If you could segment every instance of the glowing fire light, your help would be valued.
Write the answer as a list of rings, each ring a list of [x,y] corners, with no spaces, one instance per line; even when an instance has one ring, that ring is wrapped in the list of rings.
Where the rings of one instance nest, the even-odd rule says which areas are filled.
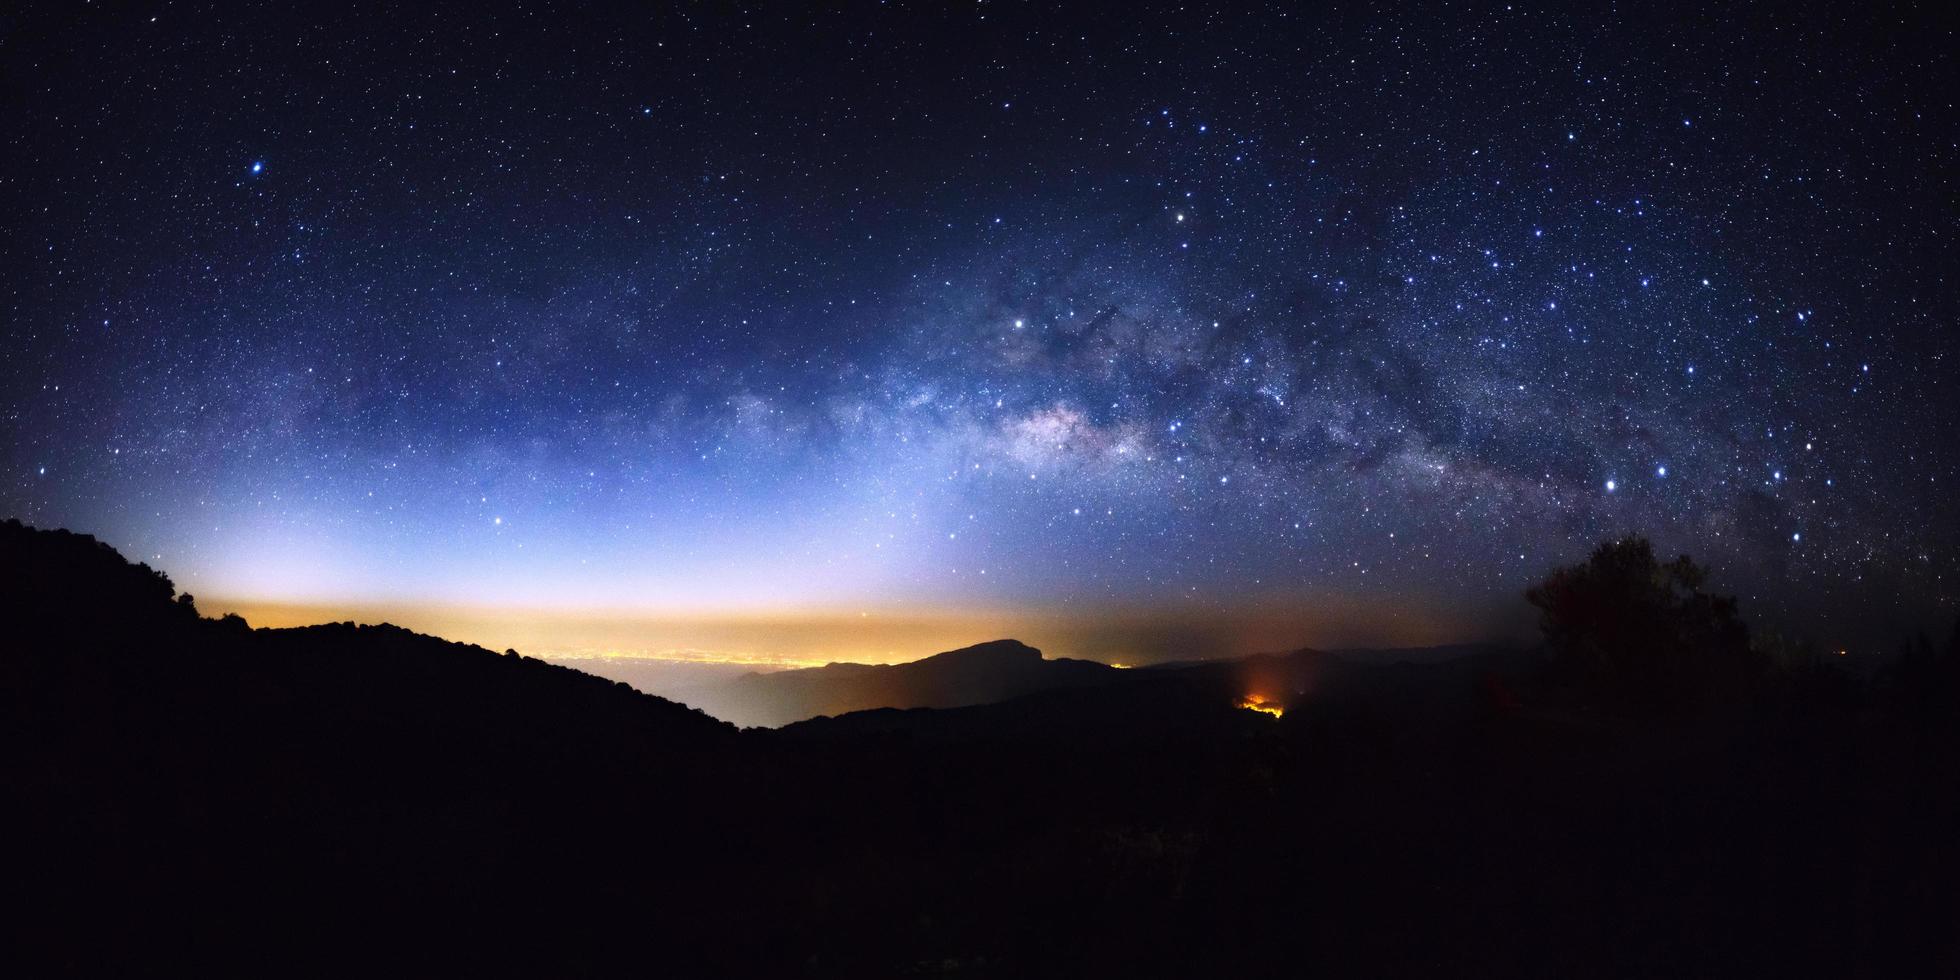
[[[1276,718],[1281,717],[1284,713],[1284,705],[1280,702],[1267,699],[1259,695],[1247,695],[1238,702],[1238,708],[1269,714]]]

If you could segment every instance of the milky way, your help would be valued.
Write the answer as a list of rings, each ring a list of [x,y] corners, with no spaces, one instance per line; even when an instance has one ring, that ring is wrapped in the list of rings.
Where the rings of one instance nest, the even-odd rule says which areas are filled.
[[[985,3],[558,15],[495,9],[45,11],[5,27],[3,465],[0,511],[96,533],[203,593],[281,599],[447,601],[666,609],[1138,606],[1359,598],[1402,609],[1514,608],[1527,581],[1609,535],[1633,530],[1706,560],[1755,620],[1817,633],[1936,622],[1956,609],[1956,117],[1953,31],[1930,12],[1739,9],[1653,22],[1627,8],[1126,9],[1121,16]]]

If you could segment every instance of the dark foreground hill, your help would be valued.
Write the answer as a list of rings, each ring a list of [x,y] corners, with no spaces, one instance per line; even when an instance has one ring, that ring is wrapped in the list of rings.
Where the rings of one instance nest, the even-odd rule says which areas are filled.
[[[129,562],[90,537],[0,523],[0,711],[15,848],[7,877],[34,912],[19,925],[54,972],[179,972],[175,964],[217,964],[268,974],[361,962],[387,969],[459,968],[500,963],[493,925],[539,913],[549,923],[561,907],[623,902],[682,923],[708,914],[730,852],[715,847],[743,781],[735,729],[693,710],[566,668],[381,626],[334,624],[291,630],[250,630],[240,619],[203,620],[162,574]],[[546,962],[579,962],[577,929]],[[630,841],[695,842],[658,856]]]
[[[750,674],[698,691],[694,703],[715,716],[745,726],[775,727],[805,719],[882,707],[944,708],[997,702],[1041,691],[1071,690],[1113,684],[1123,677],[1122,671],[1090,660],[1044,659],[1040,651],[1014,640],[998,640],[895,665],[832,663],[821,667]]]
[[[0,524],[0,703],[10,832],[8,954],[16,975],[405,974],[748,976],[1953,976],[1960,914],[1960,753],[1955,753],[1952,654],[1925,650],[1903,683],[1866,685],[1819,668],[1783,671],[1745,704],[1688,718],[1617,716],[1561,694],[1521,659],[1490,654],[1384,666],[1314,652],[1139,674],[1134,680],[945,711],[874,712],[749,733],[596,678],[384,627],[266,631],[198,617],[165,579],[86,538]]]

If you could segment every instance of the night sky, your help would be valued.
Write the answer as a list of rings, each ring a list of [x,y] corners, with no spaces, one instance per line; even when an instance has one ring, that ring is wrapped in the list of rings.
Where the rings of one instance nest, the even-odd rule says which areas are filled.
[[[1580,10],[1530,4],[1076,10],[987,2],[576,12],[472,2],[450,8],[57,4],[0,15],[0,311],[0,514],[97,534],[218,608],[487,609],[529,620],[542,649],[589,645],[548,625],[638,616],[628,648],[710,647],[661,623],[980,615],[1009,636],[1018,618],[1093,633],[1104,618],[1229,638],[1239,617],[1265,623],[1257,643],[1476,638],[1529,623],[1522,588],[1608,536],[1635,530],[1705,561],[1757,626],[1877,647],[1960,610],[1960,383],[1958,38],[1936,10],[1838,4],[1708,11],[1669,21],[1630,5]]]

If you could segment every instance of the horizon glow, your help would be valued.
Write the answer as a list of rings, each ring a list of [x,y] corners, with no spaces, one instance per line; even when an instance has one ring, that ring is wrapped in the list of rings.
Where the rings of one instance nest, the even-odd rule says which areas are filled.
[[[1478,621],[1476,605],[1459,610],[1459,616],[1431,619],[1380,609],[1362,600],[1326,601],[1310,604],[1270,599],[1217,607],[1155,608],[1111,605],[1089,609],[1013,606],[989,610],[942,608],[835,613],[818,610],[680,615],[628,610],[546,610],[505,607],[398,603],[300,604],[199,598],[204,614],[240,613],[254,626],[287,627],[339,621],[384,622],[495,650],[510,649],[575,666],[584,661],[651,661],[669,664],[787,669],[837,662],[899,663],[994,639],[1017,638],[1041,649],[1049,658],[1070,657],[1131,666],[1172,660],[1217,658],[1316,647],[1414,647],[1471,639],[1514,641],[1525,635],[1524,619]]]

